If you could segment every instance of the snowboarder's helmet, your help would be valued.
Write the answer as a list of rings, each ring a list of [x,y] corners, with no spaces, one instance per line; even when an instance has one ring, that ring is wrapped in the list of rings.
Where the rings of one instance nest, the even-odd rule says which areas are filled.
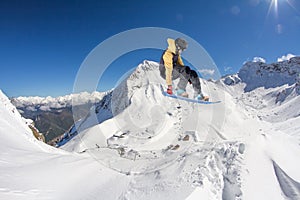
[[[188,44],[187,44],[186,40],[185,40],[182,38],[177,38],[175,41],[175,43],[176,47],[182,50],[185,50],[186,49]]]

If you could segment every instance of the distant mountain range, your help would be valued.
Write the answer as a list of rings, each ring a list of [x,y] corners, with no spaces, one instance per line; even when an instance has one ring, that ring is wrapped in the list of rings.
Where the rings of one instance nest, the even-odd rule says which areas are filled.
[[[15,105],[18,110],[24,118],[33,119],[35,126],[45,137],[47,143],[50,144],[55,145],[55,141],[63,134],[69,130],[74,123],[72,109],[76,109],[79,114],[83,117],[87,114],[86,110],[96,103],[100,101],[106,94],[106,92],[95,92],[91,93],[83,92],[82,93],[63,96],[54,98],[52,97],[19,97],[11,99],[12,104]]]

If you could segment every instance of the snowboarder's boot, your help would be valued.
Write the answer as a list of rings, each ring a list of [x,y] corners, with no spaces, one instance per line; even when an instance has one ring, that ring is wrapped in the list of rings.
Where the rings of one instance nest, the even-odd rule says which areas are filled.
[[[209,97],[207,96],[202,95],[204,94],[198,94],[195,98],[196,100],[201,101],[209,101]]]
[[[188,98],[188,94],[185,90],[181,89],[177,89],[176,91],[176,95],[179,96]]]

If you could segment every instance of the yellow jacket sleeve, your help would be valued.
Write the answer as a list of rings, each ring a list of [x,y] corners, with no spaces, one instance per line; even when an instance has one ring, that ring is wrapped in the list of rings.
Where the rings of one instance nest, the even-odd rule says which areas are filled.
[[[166,81],[167,85],[172,85],[172,79],[173,63],[173,59],[172,61],[173,56],[171,52],[170,51],[166,51],[163,56],[164,64],[166,71]]]

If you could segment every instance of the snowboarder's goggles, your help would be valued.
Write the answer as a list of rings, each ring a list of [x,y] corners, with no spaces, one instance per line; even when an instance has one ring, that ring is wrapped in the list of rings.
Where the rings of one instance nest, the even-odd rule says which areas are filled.
[[[176,48],[179,52],[179,50],[183,51],[187,49],[184,48],[181,48],[180,46],[176,44]]]

